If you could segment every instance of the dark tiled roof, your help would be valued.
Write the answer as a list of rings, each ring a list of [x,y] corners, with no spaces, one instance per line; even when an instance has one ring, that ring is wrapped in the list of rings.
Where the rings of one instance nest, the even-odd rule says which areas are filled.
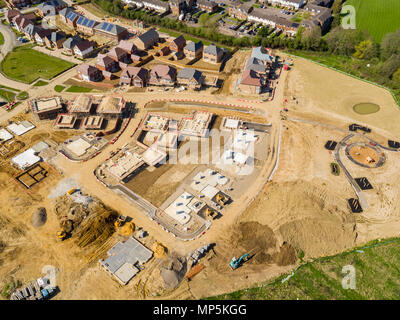
[[[194,43],[196,42],[190,41],[189,41],[185,47],[184,49],[192,52],[195,52],[203,47],[203,43],[201,41]]]
[[[222,49],[218,47],[213,44],[210,45],[206,47],[205,46],[204,53],[205,53],[217,56],[221,51],[222,53]]]
[[[189,68],[182,68],[178,73],[177,78],[190,80],[190,79],[194,78],[198,83],[200,81],[202,74],[201,72],[195,69]]]

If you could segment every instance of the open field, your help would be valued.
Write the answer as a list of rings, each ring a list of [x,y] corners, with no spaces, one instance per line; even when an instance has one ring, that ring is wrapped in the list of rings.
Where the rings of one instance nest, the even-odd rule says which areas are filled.
[[[214,297],[208,299],[248,299],[273,300],[282,299],[291,300],[300,299],[304,300],[327,299],[364,299],[368,300],[377,299],[398,299],[400,282],[398,275],[398,261],[400,257],[400,238],[372,242],[368,248],[361,247],[354,250],[333,256],[321,258],[303,265],[289,279],[282,283],[287,275],[282,276],[271,283],[260,284],[259,286]],[[356,289],[344,289],[341,284],[343,277],[342,268],[347,265],[355,267],[356,277]]]
[[[27,83],[31,83],[39,78],[43,78],[49,80],[75,65],[62,59],[61,59],[50,56],[32,49],[30,45],[27,45],[16,48],[5,57],[1,64],[2,70],[5,75],[11,79]]]
[[[356,18],[357,28],[363,30],[367,30],[374,38],[377,42],[381,42],[382,38],[386,33],[393,32],[400,28],[400,2],[396,0],[387,0],[383,1],[369,0],[349,0],[344,4],[354,6],[356,10]]]

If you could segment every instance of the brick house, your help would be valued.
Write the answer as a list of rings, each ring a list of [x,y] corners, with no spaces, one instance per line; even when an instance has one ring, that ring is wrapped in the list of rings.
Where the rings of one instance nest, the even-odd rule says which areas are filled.
[[[64,41],[62,45],[63,45],[63,49],[66,54],[70,55],[74,55],[73,47],[78,43],[84,40],[79,36],[76,35],[76,36],[71,37]]]
[[[93,53],[94,49],[94,42],[85,39],[85,40],[79,42],[74,45],[73,48],[74,55],[82,59],[83,59],[89,56]]]
[[[113,40],[118,42],[126,37],[128,33],[128,30],[118,25],[112,24],[108,22],[102,21],[102,22],[94,27],[94,35],[96,35]]]
[[[217,10],[218,6],[215,2],[212,2],[208,0],[197,0],[197,4],[200,10],[207,11],[205,12],[211,13],[215,12]]]
[[[102,71],[93,66],[84,63],[80,65],[79,65],[77,69],[77,73],[79,78],[87,82],[94,82],[102,80]]]
[[[49,48],[58,48],[56,49],[62,48],[63,43],[66,39],[66,34],[63,32],[57,32],[53,31],[52,33],[45,37],[45,45]]]
[[[187,59],[192,60],[196,59],[197,58],[201,58],[203,51],[203,44],[201,41],[197,42],[189,41],[184,48],[184,53]]]
[[[176,38],[169,43],[169,47],[172,52],[184,51],[183,50],[186,45],[186,42],[185,38],[181,35],[180,36]]]
[[[147,83],[148,79],[148,70],[144,68],[138,67],[128,67],[123,70],[121,74],[120,81],[121,84],[125,84],[136,87],[145,87]]]
[[[111,72],[115,72],[119,70],[120,69],[118,63],[119,62],[117,62],[108,56],[104,54],[99,54],[97,57],[97,61],[95,66],[99,69],[103,71]]]
[[[221,62],[223,55],[223,50],[213,44],[210,45],[204,48],[203,53],[203,61],[215,64]]]
[[[99,23],[94,20],[89,19],[83,16],[81,16],[77,19],[76,24],[76,30],[81,33],[91,36],[94,35],[94,27]]]
[[[149,84],[153,85],[168,86],[174,86],[176,81],[177,70],[171,66],[159,64],[157,65],[156,65],[151,69],[150,74]]]
[[[201,72],[195,69],[191,68],[184,68],[180,70],[179,71],[177,75],[177,80],[178,84],[183,85],[194,88],[200,88],[203,82],[203,76]]]
[[[146,50],[150,48],[154,45],[159,41],[159,35],[157,31],[153,28],[140,35],[134,40],[134,43],[138,49],[142,50]]]
[[[107,53],[107,57],[108,56],[112,59],[118,63],[121,62],[125,63],[129,63],[131,62],[130,55],[126,51],[119,47],[114,47]]]

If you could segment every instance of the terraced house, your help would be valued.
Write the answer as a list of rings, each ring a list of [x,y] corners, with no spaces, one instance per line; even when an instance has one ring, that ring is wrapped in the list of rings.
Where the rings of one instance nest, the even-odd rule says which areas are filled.
[[[68,6],[64,1],[60,0],[49,0],[51,1],[44,2],[38,5],[37,7],[38,11],[37,10],[38,13],[41,17],[57,15],[59,11],[60,11]]]
[[[94,20],[89,19],[83,16],[81,16],[77,19],[76,24],[76,29],[77,31],[89,36],[94,35],[94,27],[99,23]]]
[[[244,3],[240,1],[232,1],[234,2],[228,4],[228,8],[227,11],[229,16],[236,18],[240,20],[247,20],[248,16],[248,15],[253,9],[253,8],[252,4],[248,2]]]
[[[276,5],[287,8],[294,9],[298,9],[302,7],[303,7],[306,2],[305,0],[268,0],[268,3],[272,5]]]
[[[126,37],[128,33],[127,29],[118,25],[112,24],[104,21],[94,27],[94,34],[96,35],[114,40],[118,42],[122,39]]]
[[[145,8],[152,9],[160,13],[165,13],[170,11],[170,7],[168,2],[164,2],[160,0],[143,0],[142,2]]]
[[[214,2],[212,2],[208,0],[197,0],[197,6],[198,6],[200,10],[207,11],[205,12],[212,13],[214,12],[218,9],[218,5]]]

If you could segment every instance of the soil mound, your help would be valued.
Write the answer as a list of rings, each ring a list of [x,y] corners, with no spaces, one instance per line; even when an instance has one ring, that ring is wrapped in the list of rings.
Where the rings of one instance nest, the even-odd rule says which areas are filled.
[[[46,223],[47,219],[47,213],[45,208],[44,207],[40,207],[32,214],[31,221],[32,226],[36,227],[40,227],[44,225]]]
[[[236,231],[232,238],[232,242],[235,248],[239,248],[239,250],[235,250],[235,254],[239,257],[246,253],[250,253],[251,258],[249,263],[261,264],[274,262],[271,254],[275,251],[276,245],[276,239],[273,230],[265,225],[253,221],[251,222],[242,222],[238,224]]]
[[[297,254],[295,248],[288,243],[284,242],[280,249],[280,250],[275,256],[275,261],[277,265],[282,266],[286,266],[295,264],[297,260]]]
[[[169,289],[173,289],[177,287],[183,279],[186,273],[187,269],[187,262],[185,257],[179,257],[169,256],[167,260],[163,264],[161,267],[161,275],[163,279],[165,288]]]

